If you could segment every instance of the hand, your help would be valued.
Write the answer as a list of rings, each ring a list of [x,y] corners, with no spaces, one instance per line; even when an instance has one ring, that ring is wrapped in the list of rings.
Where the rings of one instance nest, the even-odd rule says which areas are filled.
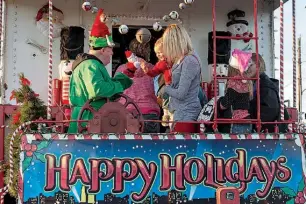
[[[149,69],[146,67],[142,67],[142,69],[144,73],[148,73]]]
[[[144,73],[147,73],[149,70],[146,65],[147,64],[146,61],[144,61],[140,63],[140,65]]]
[[[157,103],[160,104],[158,105],[162,107],[163,101],[163,99],[159,97],[157,97]]]
[[[146,61],[142,58],[138,57],[138,61],[141,63],[145,63]]]

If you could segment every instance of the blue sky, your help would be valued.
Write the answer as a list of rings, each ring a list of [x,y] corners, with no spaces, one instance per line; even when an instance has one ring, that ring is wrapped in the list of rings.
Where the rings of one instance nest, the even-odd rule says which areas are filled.
[[[285,68],[284,72],[285,100],[288,99],[291,101],[291,106],[293,103],[293,64],[292,60],[293,56],[292,47],[293,43],[292,20],[292,0],[290,0],[285,4],[284,9],[284,53],[285,59],[284,66]],[[305,8],[306,4],[306,0],[296,0],[296,31],[297,37],[302,36],[302,61],[306,61],[306,25],[305,27],[306,10]],[[278,70],[279,68],[279,24],[280,26],[279,19],[279,9],[277,9],[274,14],[275,18],[275,46],[276,52],[275,52],[277,59],[275,61],[275,68]],[[304,81],[306,78],[306,62],[302,63],[302,77]],[[306,92],[304,92],[304,96],[302,99],[303,111],[306,112]],[[279,71],[275,72],[275,77],[279,79]],[[303,85],[304,90],[306,87],[306,80]]]

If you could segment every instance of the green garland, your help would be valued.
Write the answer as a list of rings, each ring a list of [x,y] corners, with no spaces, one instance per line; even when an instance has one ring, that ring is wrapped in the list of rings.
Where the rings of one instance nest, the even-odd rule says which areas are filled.
[[[28,121],[32,121],[37,120],[40,118],[46,118],[46,107],[44,103],[32,89],[31,89],[29,80],[25,78],[22,72],[19,76],[19,82],[21,86],[18,90],[13,90],[11,95],[10,100],[14,99],[20,104],[17,110],[12,116],[9,127],[14,131],[22,124]],[[19,134],[15,138],[13,145],[14,149],[13,154],[13,160],[14,165],[13,172],[13,180],[12,184],[9,189],[10,196],[17,197],[18,195],[18,178],[20,154],[20,146],[21,138]],[[8,158],[9,154],[10,141],[12,137],[12,133],[5,137],[5,152],[7,164],[9,162]],[[9,171],[10,170],[6,169],[6,183],[10,182],[9,181]],[[32,125],[30,129],[33,131],[37,130],[37,125]]]

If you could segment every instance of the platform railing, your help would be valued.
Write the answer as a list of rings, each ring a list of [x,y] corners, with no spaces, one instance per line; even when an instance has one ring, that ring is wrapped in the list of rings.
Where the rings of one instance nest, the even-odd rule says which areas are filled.
[[[256,89],[260,91],[259,68],[259,57],[258,53],[259,49],[258,40],[258,27],[257,10],[258,12],[257,4],[257,0],[253,0],[253,10],[254,26],[254,30],[255,34],[254,37],[245,37],[223,36],[217,36],[216,33],[216,0],[212,0],[212,17],[213,39],[213,69],[214,87],[217,87],[217,79],[233,79],[229,77],[217,77],[216,75],[217,53],[216,54],[217,39],[243,40],[255,40],[256,65],[256,78],[243,78],[246,80],[255,80],[256,82]],[[260,132],[261,128],[260,109],[260,92],[256,90],[257,98],[257,119],[255,123],[257,128],[257,132]],[[222,119],[218,119],[217,112],[217,108],[215,108],[214,111],[214,115],[213,130],[217,130],[218,126],[218,122],[219,123],[223,121],[227,121],[229,120]],[[249,123],[252,121],[243,119],[237,120],[232,120],[231,118],[231,123]],[[214,95],[215,99],[214,102],[214,106],[217,107],[217,89],[214,89]],[[241,80],[241,78],[237,78],[237,80]]]
[[[20,130],[30,130],[30,125],[35,124],[45,124],[50,127],[61,127],[68,126],[72,122],[89,122],[89,120],[63,120],[64,116],[62,111],[58,110],[58,107],[53,109],[53,119],[60,119],[55,121],[45,120],[29,121],[21,126],[15,131],[13,135],[12,140],[14,140],[14,138]],[[0,122],[4,123],[5,116],[12,113],[17,110],[17,106],[6,106],[6,108],[0,105],[0,112],[4,117],[0,117]],[[287,124],[291,123],[295,124],[295,121],[285,121],[281,122],[263,122],[260,124],[275,124],[275,133],[269,133],[271,138],[271,134],[273,134],[273,138],[276,139],[281,135],[278,131],[278,124]],[[4,169],[0,169],[0,182],[2,182],[1,191],[0,193],[1,199],[2,202],[8,189],[8,186],[4,186]],[[218,123],[222,124],[237,123],[244,123],[255,124],[258,122],[255,120],[247,120],[243,121],[239,120],[229,120],[231,119],[224,120],[218,119]],[[193,121],[184,121],[183,124],[197,124],[214,125],[215,121],[204,122],[200,121],[199,122]],[[306,128],[302,124],[292,131],[304,133]],[[5,130],[7,126],[3,125],[0,128],[1,136],[0,140],[4,140]],[[0,165],[3,166],[8,165],[12,170],[12,165],[15,165],[11,162],[6,164],[4,160],[4,154],[3,157],[0,161]],[[59,132],[53,132],[55,137],[58,134],[65,134],[62,128],[60,128]],[[154,122],[161,123],[164,121],[156,120],[144,120],[144,122]],[[173,123],[175,124],[180,122],[169,121],[168,124]],[[171,135],[175,134],[174,132],[172,133],[167,133],[163,135]],[[204,133],[194,133],[197,135],[201,135]],[[263,137],[265,133],[261,133],[261,138]],[[288,132],[288,134],[292,135],[292,132]],[[5,152],[2,148],[1,152]],[[24,132],[25,135],[28,132]],[[9,154],[12,154],[11,150]],[[104,132],[100,134],[105,134]],[[153,136],[157,134],[152,134]],[[88,133],[89,135],[92,133]]]

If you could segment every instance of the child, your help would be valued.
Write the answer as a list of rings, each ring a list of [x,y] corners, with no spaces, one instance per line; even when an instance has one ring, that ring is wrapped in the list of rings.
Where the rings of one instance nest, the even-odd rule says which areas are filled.
[[[219,99],[220,109],[224,110],[232,107],[232,119],[250,119],[249,108],[250,100],[253,96],[253,88],[251,80],[239,80],[229,79],[227,83],[227,87],[225,96]],[[230,65],[228,71],[228,77],[248,77],[247,71],[250,65],[251,59],[252,54],[250,53],[235,49],[232,54],[230,61]],[[231,133],[236,134],[241,134],[250,133],[252,129],[252,124],[238,124],[236,123],[232,125]]]
[[[164,80],[166,85],[170,85],[171,83],[171,66],[168,65],[163,55],[162,50],[162,38],[161,38],[156,41],[154,48],[154,50],[159,61],[157,63],[154,67],[150,69],[147,65],[147,63],[141,63],[141,67],[143,70],[148,76],[155,77],[161,74],[163,74]],[[169,111],[168,106],[170,98],[163,98],[163,104],[162,106],[164,114],[162,118],[163,121],[172,121],[172,115]],[[162,123],[163,126],[170,126],[166,123]]]
[[[141,63],[143,61],[149,61],[150,53],[151,53],[150,44],[141,44],[135,39],[130,42],[129,50],[125,52],[128,62],[118,67],[115,73],[121,72],[125,73],[126,71],[129,72],[129,77],[132,78],[133,83],[131,87],[125,90],[123,93],[132,99],[139,108],[144,120],[159,120],[160,116],[160,107],[157,102],[157,98],[155,94],[154,89],[153,79],[149,76],[144,73],[139,64],[138,68],[137,62]],[[160,125],[158,122],[146,121],[144,124],[144,133],[160,133]],[[133,112],[135,108],[132,106],[128,106],[127,109]],[[124,104],[127,101],[123,100],[118,101]]]

